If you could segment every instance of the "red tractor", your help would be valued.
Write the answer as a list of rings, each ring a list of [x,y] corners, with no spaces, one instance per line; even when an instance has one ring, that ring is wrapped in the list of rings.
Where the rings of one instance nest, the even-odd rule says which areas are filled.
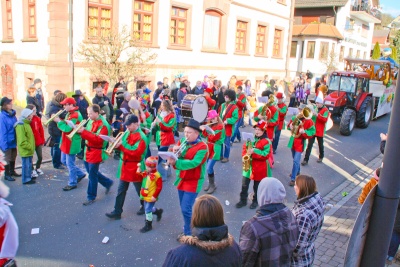
[[[330,75],[329,79],[327,96],[325,98],[324,103],[330,111],[333,122],[340,122],[340,134],[347,136],[351,134],[355,126],[362,128],[367,128],[371,120],[384,114],[390,112],[395,88],[393,84],[384,85],[383,81],[375,80],[370,80],[370,73],[363,71],[335,71]],[[390,64],[390,61],[376,60],[357,60],[358,63],[362,61],[364,69],[368,67],[365,63],[373,64]]]

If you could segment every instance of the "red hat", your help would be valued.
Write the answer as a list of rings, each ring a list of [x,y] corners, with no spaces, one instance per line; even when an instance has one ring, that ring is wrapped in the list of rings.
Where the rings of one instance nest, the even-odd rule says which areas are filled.
[[[62,102],[59,103],[62,105],[70,104],[75,105],[76,105],[76,102],[74,98],[70,97],[67,97],[69,98],[65,98]]]
[[[206,92],[210,94],[211,96],[213,93],[213,92],[212,88],[206,88],[205,91]]]
[[[158,157],[156,156],[151,156],[147,158],[145,162],[145,165],[150,168],[156,168],[158,164]]]
[[[239,80],[238,80],[235,85],[238,86],[242,86],[243,85],[243,81]]]
[[[264,131],[266,130],[266,126],[267,126],[265,121],[260,121],[255,125],[254,124],[253,128],[258,128]]]
[[[276,94],[276,96],[278,99],[282,99],[283,97],[283,93],[279,92]]]

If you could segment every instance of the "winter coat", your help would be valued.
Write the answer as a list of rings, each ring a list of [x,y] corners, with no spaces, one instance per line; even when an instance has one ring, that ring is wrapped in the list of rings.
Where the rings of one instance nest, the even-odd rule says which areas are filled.
[[[238,108],[234,100],[230,102],[226,102],[222,104],[219,108],[219,112],[218,112],[220,117],[223,122],[227,121],[227,125],[226,123],[225,125],[226,136],[232,136],[232,129],[236,122],[238,121],[239,117],[239,113]]]
[[[81,141],[82,139],[80,134],[75,134],[71,140],[67,137],[69,133],[73,131],[73,128],[66,122],[67,120],[71,121],[76,125],[77,125],[82,121],[82,117],[76,106],[75,109],[68,112],[64,120],[62,120],[57,123],[57,127],[62,131],[62,135],[60,145],[60,149],[64,154],[68,154],[72,155],[77,154],[81,151]]]
[[[380,146],[380,150],[383,155],[384,153],[384,152],[386,144],[386,140],[382,140],[384,141],[381,141]]]
[[[239,118],[241,118],[243,117],[246,106],[246,103],[247,99],[244,93],[239,93],[241,94],[237,94],[237,97],[236,104],[238,107],[238,114]]]
[[[164,263],[162,267],[189,267],[196,266],[198,267],[203,266],[207,267],[218,266],[231,267],[238,266],[236,267],[242,266],[242,256],[238,245],[230,234],[228,234],[228,229],[226,225],[222,225],[222,226],[210,228],[192,228],[192,236],[184,236],[179,240],[183,245],[169,251]]]
[[[239,245],[243,255],[243,266],[274,266],[279,267],[290,266],[291,258],[299,236],[299,231],[296,220],[290,210],[282,202],[262,205],[257,211],[256,215],[245,223],[241,229]]]
[[[54,138],[57,138],[61,137],[62,132],[60,130],[57,126],[57,123],[53,121],[48,124],[48,132],[50,136]],[[50,108],[48,112],[48,118],[55,114],[59,111],[63,109],[63,106],[57,102],[53,99],[50,104]],[[65,112],[64,113],[65,115]]]
[[[36,108],[36,115],[40,117],[41,117],[41,114],[40,113],[42,109],[41,104],[42,103],[40,103],[38,98],[34,96],[27,95],[26,102],[27,100],[27,104],[31,104],[35,106]]]
[[[16,135],[14,125],[17,121],[16,115],[16,111],[12,110],[9,112],[2,110],[0,114],[0,149],[4,152],[9,149],[14,148],[16,148],[17,145],[16,140]]]
[[[279,114],[278,121],[278,130],[282,130],[284,128],[285,118],[286,114],[288,109],[285,103],[280,103],[277,105]]]
[[[30,121],[26,119],[22,122],[18,122],[15,127],[16,134],[17,140],[18,154],[22,157],[29,157],[33,156],[35,149],[35,141],[33,133],[30,125]]]
[[[79,111],[81,114],[84,120],[88,118],[87,108],[89,107],[89,103],[88,102],[85,98],[81,99],[80,98],[79,96],[75,97],[74,98],[77,104],[76,105],[79,109]]]
[[[245,177],[255,181],[261,181],[263,178],[272,176],[271,167],[268,159],[270,157],[272,149],[272,142],[268,139],[266,133],[260,137],[261,138],[256,137],[254,142],[252,142],[252,147],[254,150],[253,154],[251,154],[250,159],[251,163],[250,164],[250,169],[247,171],[243,170],[242,174],[244,178]],[[242,148],[242,157],[246,155],[249,143],[245,142]]]
[[[113,115],[114,110],[111,102],[109,98],[105,95],[104,95],[101,97],[100,97],[96,95],[92,100],[92,103],[100,106],[101,110],[104,110],[107,114],[107,120],[112,121]],[[104,103],[106,101],[108,101],[108,110],[107,109]],[[110,111],[108,112],[106,111]]]
[[[203,184],[206,171],[206,162],[208,158],[208,149],[206,144],[200,138],[191,144],[187,143],[186,148],[182,151],[181,155],[178,159],[173,166],[176,170],[176,180],[174,183],[178,190],[194,193],[199,193],[201,189]],[[181,144],[182,140],[181,139],[178,143],[179,146]]]
[[[321,196],[318,192],[317,192],[296,201],[292,211],[297,221],[300,233],[298,241],[291,260],[291,266],[305,267],[312,266],[313,264],[315,253],[315,247],[314,243],[321,229],[324,219],[324,213],[325,205]]]
[[[316,116],[315,125],[316,131],[315,136],[320,137],[324,137],[325,130],[326,128],[326,124],[328,120],[329,116],[329,112],[327,108],[324,105],[322,108],[318,109],[318,115]]]
[[[157,118],[161,121],[157,123],[157,124],[160,129],[157,133],[161,146],[167,146],[175,144],[174,133],[173,133],[176,123],[175,113],[173,112],[172,112],[167,115],[163,117],[161,116],[163,115],[159,114],[158,113]]]
[[[177,94],[177,105],[180,109],[181,107],[181,105],[182,101],[187,94],[187,91],[182,89],[179,89],[178,93]]]
[[[43,126],[41,120],[38,116],[34,115],[32,119],[30,124],[34,135],[35,142],[35,146],[37,147],[43,145],[44,145],[45,141],[44,131]]]

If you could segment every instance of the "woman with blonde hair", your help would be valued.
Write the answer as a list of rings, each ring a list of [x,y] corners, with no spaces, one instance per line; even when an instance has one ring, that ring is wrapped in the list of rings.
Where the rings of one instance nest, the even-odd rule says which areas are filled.
[[[297,220],[300,232],[299,238],[291,260],[291,266],[312,266],[315,255],[315,247],[314,243],[318,235],[323,223],[325,205],[321,196],[317,191],[316,183],[313,177],[305,175],[298,175],[295,180],[294,190],[297,196],[292,212]]]
[[[36,108],[36,115],[40,118],[42,117],[42,113],[39,111],[41,110],[41,106],[37,97],[36,96],[36,88],[34,85],[30,85],[27,91],[27,96],[26,100],[27,104],[31,104],[35,106]]]
[[[239,247],[232,236],[228,232],[228,227],[224,221],[224,212],[221,204],[218,199],[210,195],[201,195],[194,203],[191,223],[192,231],[192,236],[182,236],[179,240],[182,245],[174,249],[170,250],[164,262],[163,266],[178,266],[183,267],[188,266],[242,266],[242,255]]]

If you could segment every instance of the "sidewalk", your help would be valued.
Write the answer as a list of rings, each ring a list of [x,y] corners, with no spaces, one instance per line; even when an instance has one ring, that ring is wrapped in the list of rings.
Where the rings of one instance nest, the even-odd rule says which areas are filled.
[[[352,176],[353,179],[348,179],[326,196],[324,198],[330,208],[325,214],[324,222],[323,226],[315,243],[316,251],[314,266],[343,266],[348,243],[354,224],[361,206],[357,200],[362,189],[372,176],[372,172],[382,164],[383,155],[381,154],[374,159]],[[393,262],[391,266],[398,267],[400,266],[398,263]],[[342,196],[342,192],[348,192],[347,196]]]

